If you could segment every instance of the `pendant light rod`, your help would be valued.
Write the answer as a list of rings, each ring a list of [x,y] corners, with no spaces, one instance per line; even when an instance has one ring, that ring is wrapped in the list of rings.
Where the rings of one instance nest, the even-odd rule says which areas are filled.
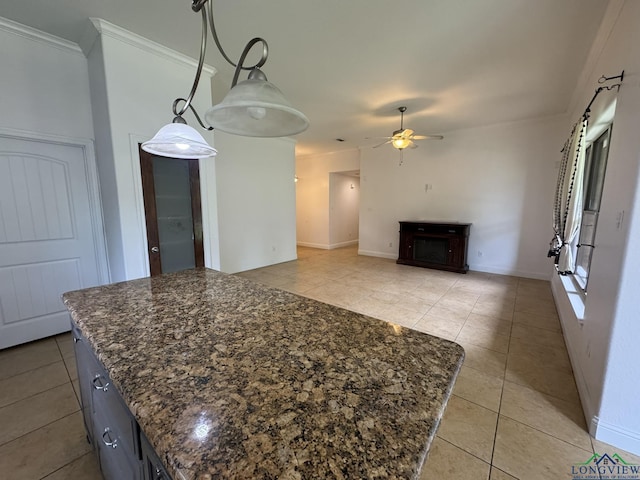
[[[207,11],[207,14],[213,39],[219,51],[225,60],[235,68],[239,65],[234,63],[224,50],[219,40],[215,26],[212,2],[209,3],[208,11],[206,5],[210,0],[193,0],[192,9],[195,13],[203,10]],[[239,63],[242,70],[252,70],[256,68],[259,68],[266,63],[268,56],[268,46],[265,40],[261,38],[257,38],[263,45],[263,51],[260,60],[254,65],[246,67],[242,65],[243,59]],[[253,42],[252,45],[256,43],[254,38],[250,43]]]
[[[196,92],[203,67],[207,43],[207,24],[206,9],[202,9],[201,13],[202,23],[202,32],[200,50],[199,60],[196,73],[192,87],[187,99],[181,98],[177,98],[173,103],[172,109],[175,116],[174,121],[176,123],[182,123],[175,120],[180,117],[190,108],[194,114],[197,120],[202,127],[208,130],[213,130],[213,127],[204,124],[191,103]],[[178,111],[178,105],[182,100],[184,103],[183,107]]]
[[[175,116],[172,123],[186,123],[182,117],[182,113],[183,114],[187,107],[191,110],[201,127],[209,131],[215,130],[213,126],[207,125],[203,122],[201,118],[195,109],[191,104],[190,100],[188,101],[183,98],[177,98],[173,104],[173,111],[176,116]],[[182,110],[180,114],[176,113],[177,105],[180,101],[185,101],[185,105]]]
[[[207,143],[197,131],[187,125],[183,116],[190,108],[201,127],[210,131],[216,129],[223,132],[252,137],[281,137],[294,135],[303,131],[308,127],[309,122],[305,115],[294,108],[284,97],[277,87],[267,81],[266,77],[260,69],[266,62],[268,57],[268,46],[266,41],[258,36],[247,43],[237,64],[232,61],[223,49],[218,38],[213,17],[213,0],[192,0],[192,11],[201,14],[202,24],[202,32],[198,64],[194,80],[189,94],[186,99],[181,97],[174,100],[172,107],[174,117],[171,124],[163,126],[154,137],[142,144],[142,149],[155,155],[179,158],[192,159],[211,157],[216,155],[217,151]],[[204,117],[207,124],[200,117],[192,104],[201,76],[206,52],[208,28],[207,23],[211,26],[212,36],[223,58],[235,68],[231,89],[219,104],[208,109]],[[244,66],[244,62],[250,50],[258,43],[262,43],[262,53],[258,62],[250,66]],[[250,70],[248,79],[238,84],[240,70]]]
[[[266,76],[259,69],[266,61],[266,57],[268,54],[268,46],[265,40],[259,37],[255,37],[247,43],[236,66],[231,86],[232,89],[237,83],[240,72],[243,69],[248,69],[252,71],[249,76],[249,78],[255,78],[255,75],[259,75],[259,78],[266,81]],[[263,56],[258,63],[251,67],[243,67],[244,60],[251,49],[258,42],[263,43]],[[260,73],[253,74],[253,72],[258,72]]]
[[[215,27],[212,4],[209,4],[208,14],[209,22],[211,27],[212,35],[218,49],[226,61],[234,67],[236,68],[239,63],[242,70],[251,70],[262,67],[266,63],[268,56],[268,47],[267,42],[263,39],[258,37],[258,40],[262,42],[263,46],[261,57],[255,65],[246,67],[243,66],[241,60],[237,64],[232,61],[221,46]],[[250,43],[257,39],[254,38]]]
[[[208,0],[193,0],[192,9],[195,12],[200,12],[202,20],[202,30],[199,59],[195,77],[190,93],[186,99],[180,97],[174,101],[172,109],[175,116],[180,117],[190,108],[200,125],[207,130],[213,130],[215,127],[205,125],[191,103],[198,87],[204,63],[207,44],[207,35],[208,31],[207,20],[211,27],[212,36],[220,52],[226,61],[235,68],[234,76],[231,87],[236,85],[241,70],[253,70],[258,69],[264,65],[268,58],[268,44],[263,38],[255,37],[247,43],[237,64],[232,61],[221,46],[215,27],[212,2],[207,6]],[[262,43],[262,53],[261,57],[257,63],[251,66],[244,66],[244,60],[253,46],[258,43]],[[178,105],[184,101],[184,105],[178,111]],[[262,75],[260,78],[266,80],[266,76]],[[183,123],[178,120],[177,123]]]

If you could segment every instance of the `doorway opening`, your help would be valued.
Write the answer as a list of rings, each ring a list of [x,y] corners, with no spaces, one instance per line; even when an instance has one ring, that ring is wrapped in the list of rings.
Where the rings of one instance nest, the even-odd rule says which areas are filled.
[[[142,150],[139,144],[139,150],[148,247],[149,268],[151,276],[198,267],[204,267],[204,256],[199,169],[199,161],[156,156]]]

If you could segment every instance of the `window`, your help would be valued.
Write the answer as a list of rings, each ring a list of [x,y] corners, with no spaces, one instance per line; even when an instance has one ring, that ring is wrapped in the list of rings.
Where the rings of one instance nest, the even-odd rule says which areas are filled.
[[[574,277],[579,285],[586,293],[592,257],[594,248],[598,217],[602,196],[608,153],[609,141],[611,133],[611,124],[607,129],[588,146],[585,153],[584,190],[582,220],[578,239],[575,272]]]

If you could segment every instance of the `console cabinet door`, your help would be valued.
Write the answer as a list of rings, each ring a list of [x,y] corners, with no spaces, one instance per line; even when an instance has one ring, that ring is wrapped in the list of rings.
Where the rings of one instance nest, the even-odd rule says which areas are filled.
[[[468,269],[466,262],[467,254],[467,242],[471,224],[423,222],[403,222],[400,225],[399,255],[397,263],[451,271],[462,273],[466,273]]]

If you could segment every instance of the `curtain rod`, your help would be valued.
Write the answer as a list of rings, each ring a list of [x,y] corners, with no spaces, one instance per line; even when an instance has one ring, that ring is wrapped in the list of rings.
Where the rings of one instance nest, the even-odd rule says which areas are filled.
[[[616,79],[620,79],[620,82],[612,85],[606,86],[602,86],[597,88],[591,100],[583,113],[582,118],[588,118],[590,111],[592,105],[599,94],[604,90],[610,91],[615,88],[619,89],[622,84],[624,76],[624,69],[620,75],[609,77],[603,75],[598,79],[598,83],[602,84],[608,81]]]
[[[618,91],[622,84],[624,76],[624,70],[622,70],[621,74],[616,76],[608,77],[603,75],[598,79],[598,83],[602,84],[608,81],[618,79],[620,80],[620,82],[612,85],[604,85],[596,89],[594,94],[581,117],[582,121],[587,120],[591,111],[591,107],[599,94],[604,90],[610,91],[616,88]],[[573,133],[579,122],[576,122],[571,132],[570,139],[573,135]],[[565,144],[561,150],[561,153],[564,152],[567,145]]]

